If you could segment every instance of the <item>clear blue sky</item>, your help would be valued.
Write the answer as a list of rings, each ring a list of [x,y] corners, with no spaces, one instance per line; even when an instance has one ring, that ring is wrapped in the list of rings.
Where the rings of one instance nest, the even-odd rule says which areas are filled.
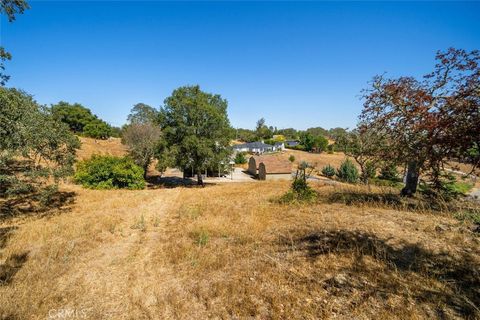
[[[158,107],[177,86],[198,83],[204,90],[220,94],[229,101],[229,116],[234,127],[253,127],[260,117],[265,117],[268,125],[303,129],[314,126],[331,127],[353,127],[361,108],[359,92],[375,74],[386,72],[392,76],[425,74],[432,69],[435,51],[452,46],[467,49],[480,49],[480,2],[305,2],[301,3],[285,2],[98,2],[94,1],[72,2],[50,2],[32,1],[30,9],[10,25],[3,17],[1,24],[1,44],[13,54],[13,60],[7,64],[7,73],[12,76],[8,86],[21,88],[34,95],[39,103],[50,104],[62,100],[82,103],[112,125],[122,125],[133,104],[143,102]]]

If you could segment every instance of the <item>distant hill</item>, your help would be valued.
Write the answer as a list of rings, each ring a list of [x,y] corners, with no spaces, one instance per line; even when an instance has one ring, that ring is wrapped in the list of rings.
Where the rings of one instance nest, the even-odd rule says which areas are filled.
[[[94,154],[110,155],[119,156],[123,156],[127,153],[127,149],[121,142],[121,138],[110,138],[106,140],[103,140],[83,137],[79,137],[81,144],[81,148],[77,152],[77,159],[82,160],[90,158]]]

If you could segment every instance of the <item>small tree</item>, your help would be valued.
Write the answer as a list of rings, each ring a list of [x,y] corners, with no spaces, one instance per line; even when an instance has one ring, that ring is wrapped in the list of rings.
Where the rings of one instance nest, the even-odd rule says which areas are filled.
[[[338,140],[339,145],[343,146],[343,150],[346,155],[352,157],[359,166],[361,171],[360,179],[363,183],[368,184],[370,178],[374,178],[377,167],[376,163],[379,161],[381,147],[383,144],[383,138],[373,130],[368,130],[362,123],[357,129],[339,136],[337,142]]]
[[[325,177],[332,178],[334,175],[335,177],[335,168],[329,164],[329,165],[326,166],[322,168],[322,173]]]
[[[346,160],[342,162],[336,174],[340,181],[350,183],[355,183],[358,181],[359,177],[358,171],[357,169],[351,160],[347,159]]]
[[[291,190],[285,194],[281,197],[280,202],[286,203],[299,201],[302,202],[315,200],[317,196],[316,192],[309,186],[307,180],[313,171],[314,170],[314,166],[304,161],[302,161],[298,166],[294,179],[291,186]]]
[[[312,147],[314,148],[316,152],[323,152],[327,150],[328,144],[328,140],[323,136],[316,136],[313,141]]]
[[[161,131],[159,127],[154,125],[151,123],[135,123],[127,126],[123,134],[122,141],[128,148],[130,157],[144,170],[144,178],[146,178],[149,165],[150,165],[155,155],[161,135]]]
[[[379,178],[384,180],[397,181],[399,176],[399,174],[397,170],[397,166],[393,163],[387,163],[381,168]]]
[[[159,111],[152,107],[143,103],[136,103],[131,110],[129,116],[128,114],[127,121],[131,124],[138,124],[155,123],[158,121],[158,117]]]
[[[245,153],[243,152],[238,152],[235,156],[235,160],[234,160],[236,164],[243,164],[247,163],[247,158],[246,160]]]
[[[288,160],[292,163],[296,162],[295,161],[295,157],[293,154],[289,156]]]

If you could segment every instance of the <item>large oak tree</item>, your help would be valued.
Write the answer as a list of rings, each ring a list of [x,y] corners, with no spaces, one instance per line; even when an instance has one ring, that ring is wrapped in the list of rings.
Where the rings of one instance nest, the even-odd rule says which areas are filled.
[[[202,91],[199,86],[185,86],[174,90],[171,96],[166,99],[160,111],[160,123],[162,130],[162,136],[165,141],[165,151],[172,155],[175,166],[185,171],[191,170],[198,175],[198,184],[203,185],[202,172],[209,168],[213,168],[228,160],[229,152],[229,145],[233,135],[227,113],[227,101],[217,94],[212,94]]]

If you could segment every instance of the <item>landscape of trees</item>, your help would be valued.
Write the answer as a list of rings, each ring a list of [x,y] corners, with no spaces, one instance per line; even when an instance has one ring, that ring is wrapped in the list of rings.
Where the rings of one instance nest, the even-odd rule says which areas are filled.
[[[227,101],[219,95],[204,92],[197,86],[180,87],[172,92],[159,110],[142,103],[135,104],[128,118],[128,123],[121,129],[122,141],[128,148],[130,159],[141,168],[144,179],[153,161],[161,173],[169,166],[180,168],[185,176],[198,175],[198,184],[203,185],[202,173],[207,172],[224,172],[230,161],[231,152],[230,143],[233,138],[248,141],[262,140],[267,143],[295,139],[301,143],[298,149],[306,151],[342,151],[356,162],[360,170],[359,180],[366,184],[381,171],[381,176],[398,178],[397,170],[406,170],[406,182],[401,194],[409,197],[416,193],[420,177],[424,183],[423,191],[438,195],[447,192],[452,181],[445,165],[451,161],[467,163],[474,169],[479,167],[480,123],[479,109],[480,95],[480,56],[477,50],[470,52],[454,49],[437,53],[434,71],[420,80],[410,77],[391,79],[378,75],[363,93],[364,105],[357,128],[350,131],[340,128],[326,130],[320,127],[299,131],[292,128],[282,129],[267,125],[263,118],[258,121],[255,130],[232,129],[227,114]],[[77,103],[60,102],[50,107],[40,106],[26,93],[13,89],[2,88],[0,98],[2,110],[0,127],[2,135],[1,171],[2,187],[0,191],[3,195],[19,190],[31,190],[33,178],[38,176],[59,178],[71,174],[75,151],[79,144],[76,134],[102,139],[112,136],[114,130],[85,107]],[[340,178],[351,183],[357,179],[350,162],[336,172],[329,168],[324,169],[326,176],[348,173],[352,178]],[[22,174],[18,175],[20,159],[24,165]],[[235,162],[244,163],[240,156]],[[328,139],[335,140],[331,147]]]

